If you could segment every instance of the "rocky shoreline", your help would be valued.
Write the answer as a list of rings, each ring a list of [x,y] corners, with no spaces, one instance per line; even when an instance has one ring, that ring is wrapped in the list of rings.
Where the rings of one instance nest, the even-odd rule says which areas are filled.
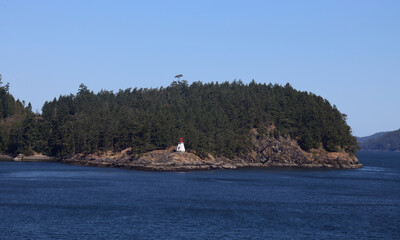
[[[28,156],[26,156],[22,154],[18,154],[18,155],[14,157],[9,155],[0,154],[0,161],[8,161],[27,162],[42,162],[57,161],[56,159],[42,154],[36,154]]]
[[[353,169],[362,167],[357,158],[343,151],[339,152],[329,152],[319,149],[314,149],[307,153],[301,149],[294,139],[281,137],[277,139],[268,137],[261,137],[255,130],[253,133],[253,148],[251,152],[241,158],[237,157],[230,159],[223,157],[213,156],[209,155],[205,158],[201,158],[193,153],[183,152],[176,152],[171,148],[163,150],[157,150],[138,155],[130,154],[132,149],[129,148],[121,152],[116,153],[110,152],[85,155],[81,154],[59,160],[64,163],[87,166],[124,168],[131,169],[155,171],[183,171],[198,170],[221,169],[232,169],[248,167],[263,167],[272,168],[276,167],[307,168]]]
[[[88,155],[86,156],[77,156],[61,159],[60,162],[77,165],[101,167],[108,167],[156,171],[181,171],[200,170],[223,169],[232,169],[250,167],[257,167],[276,168],[280,167],[293,168],[318,168],[345,169],[360,168],[363,166],[356,159],[348,162],[348,159],[340,154],[333,156],[315,157],[316,161],[307,161],[300,163],[289,161],[254,162],[252,162],[237,158],[233,160],[222,157],[215,157],[210,156],[206,159],[202,159],[192,153],[176,152],[171,152],[167,150],[156,150],[145,154],[139,157],[124,155],[120,157],[109,157]]]
[[[131,147],[119,152],[100,152],[92,154],[78,154],[60,159],[56,159],[39,154],[35,154],[31,156],[20,155],[13,157],[6,155],[0,155],[0,160],[7,161],[54,161],[76,165],[102,167],[109,167],[155,171],[182,171],[199,170],[222,169],[232,169],[248,167],[258,167],[275,168],[279,167],[298,168],[317,168],[346,169],[361,168],[362,164],[358,162],[357,158],[344,151],[336,152],[327,152],[321,148],[319,149],[312,149],[308,152],[302,150],[296,140],[286,137],[273,138],[260,135],[254,128],[251,133],[252,144],[252,148],[246,155],[230,159],[225,157],[208,155],[207,157],[201,158],[194,153],[188,152],[175,152],[173,147],[162,150],[156,150],[142,154],[134,154]]]

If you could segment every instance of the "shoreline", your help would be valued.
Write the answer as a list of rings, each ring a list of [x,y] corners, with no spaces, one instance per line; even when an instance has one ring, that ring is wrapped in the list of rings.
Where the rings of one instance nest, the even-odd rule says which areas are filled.
[[[78,160],[73,158],[61,159],[49,158],[25,157],[21,160],[16,160],[10,156],[6,157],[2,156],[0,158],[0,162],[54,162],[79,166],[110,168],[117,168],[140,171],[163,172],[183,172],[196,171],[219,170],[231,170],[251,168],[258,169],[318,169],[333,170],[354,169],[363,168],[362,164],[335,165],[329,164],[308,164],[304,165],[288,164],[272,164],[253,163],[241,164],[243,163],[235,164],[224,164],[220,163],[214,164],[207,163],[203,164],[189,165],[151,165],[153,164],[145,165],[139,164],[139,165],[123,163],[118,163],[117,161],[113,161],[99,162],[98,159],[88,160]]]
[[[255,128],[252,132],[252,142],[253,148],[247,153],[241,157],[235,156],[231,159],[221,156],[214,156],[210,154],[202,158],[193,153],[187,152],[178,152],[174,151],[175,147],[172,146],[163,150],[155,150],[141,154],[132,154],[132,148],[128,148],[119,152],[106,151],[89,154],[78,154],[61,159],[60,162],[86,166],[109,167],[155,171],[182,171],[201,170],[224,169],[234,169],[247,167],[268,168],[295,168],[338,169],[354,169],[363,167],[356,157],[344,151],[336,152],[328,152],[322,149],[311,149],[309,153],[301,149],[296,140],[286,137],[273,138],[259,135]]]
[[[242,165],[229,167],[219,166],[212,166],[208,165],[198,166],[171,167],[166,167],[138,166],[130,165],[96,164],[91,162],[81,163],[62,160],[60,161],[53,161],[56,162],[79,166],[93,167],[110,168],[118,168],[122,169],[142,171],[157,172],[185,172],[196,171],[219,170],[228,170],[251,169],[290,169],[327,170],[345,170],[358,169],[364,166],[360,164],[349,166],[339,167],[335,167],[331,165],[323,165],[319,166],[307,165],[298,166],[300,165],[284,166],[273,166],[251,165]]]
[[[312,149],[308,152],[301,149],[296,140],[286,137],[273,138],[260,136],[256,130],[252,130],[252,142],[253,148],[248,152],[241,156],[234,156],[230,159],[222,156],[215,156],[210,154],[201,158],[194,153],[188,152],[176,152],[174,146],[161,150],[155,150],[140,154],[134,153],[133,148],[130,147],[118,152],[108,151],[100,151],[89,154],[81,153],[62,158],[54,158],[40,154],[36,154],[29,156],[25,156],[20,154],[13,158],[7,155],[0,155],[7,160],[27,162],[42,162],[49,161],[66,163],[84,166],[107,167],[153,171],[182,171],[201,170],[224,169],[233,169],[249,167],[264,168],[305,168],[309,169],[313,168],[320,169],[354,169],[363,167],[356,157],[356,156],[342,150],[338,152],[328,152],[323,149]]]
[[[13,157],[9,155],[2,155],[4,154],[0,155],[0,161],[5,162],[55,162],[59,161],[55,158],[47,156],[40,154],[35,154],[30,156],[26,156],[22,154],[19,154],[15,157]]]
[[[105,153],[101,155],[92,154],[86,155],[77,155],[66,158],[60,159],[59,162],[75,165],[99,167],[107,167],[139,170],[146,171],[182,171],[203,170],[226,169],[253,168],[287,168],[320,169],[354,169],[361,168],[364,166],[355,158],[346,158],[341,155],[330,157],[324,156],[310,160],[305,160],[301,161],[296,159],[271,159],[264,162],[251,159],[242,159],[240,158],[230,159],[222,157],[214,157],[210,155],[204,159],[202,159],[192,153],[182,152],[175,152],[168,150],[155,150],[144,154],[140,156],[129,155],[126,151],[122,153]]]

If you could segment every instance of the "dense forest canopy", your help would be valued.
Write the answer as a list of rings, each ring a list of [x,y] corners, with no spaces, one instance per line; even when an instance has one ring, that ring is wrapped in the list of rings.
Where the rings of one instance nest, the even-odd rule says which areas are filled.
[[[9,92],[9,84],[3,84],[1,74],[0,76],[0,153],[12,153],[10,154],[20,153],[31,154],[34,147],[33,140],[39,139],[38,128],[36,124],[39,124],[32,111],[30,102],[26,107],[24,101],[15,100],[13,96]]]
[[[36,151],[59,157],[82,153],[88,153],[111,150],[116,151],[131,147],[136,154],[152,150],[165,148],[176,144],[179,137],[184,137],[186,147],[203,157],[207,154],[230,157],[243,155],[249,150],[250,130],[256,128],[261,132],[272,137],[289,136],[297,140],[300,146],[306,151],[312,148],[323,148],[328,151],[337,151],[344,150],[354,154],[358,147],[356,138],[351,135],[351,130],[346,121],[346,115],[342,114],[325,99],[312,93],[297,91],[288,84],[284,86],[252,82],[246,85],[239,81],[219,83],[209,83],[195,82],[189,85],[185,80],[171,82],[171,86],[152,89],[131,88],[115,92],[103,90],[96,94],[81,83],[76,95],[65,95],[44,104],[41,115],[33,114],[29,106],[25,107],[12,99],[7,100],[15,105],[12,113],[7,110],[7,114],[3,114],[0,127],[8,128],[2,134],[0,151],[12,153]],[[7,126],[7,119],[16,114],[22,119],[13,123],[17,126]],[[1,104],[9,96],[7,86],[2,86]],[[13,138],[18,135],[18,141]],[[3,113],[5,108],[1,105]]]

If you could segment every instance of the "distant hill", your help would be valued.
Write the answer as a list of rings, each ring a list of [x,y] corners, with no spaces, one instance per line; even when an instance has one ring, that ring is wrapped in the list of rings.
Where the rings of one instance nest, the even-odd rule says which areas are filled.
[[[368,137],[358,138],[358,141],[362,150],[386,151],[400,151],[400,129],[395,131],[389,132],[385,132],[377,133]]]
[[[379,132],[372,135],[363,137],[356,137],[358,142],[361,143],[368,141],[368,140],[377,138],[387,133],[390,133],[388,132]]]

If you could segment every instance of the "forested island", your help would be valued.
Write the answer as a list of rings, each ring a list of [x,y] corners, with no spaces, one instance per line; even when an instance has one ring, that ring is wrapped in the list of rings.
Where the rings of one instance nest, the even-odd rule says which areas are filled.
[[[173,82],[167,87],[147,89],[130,88],[116,92],[104,90],[95,93],[82,84],[76,94],[64,95],[44,103],[41,114],[33,113],[31,105],[15,99],[9,92],[9,85],[1,83],[0,88],[0,154],[11,155],[23,154],[27,156],[38,153],[53,157],[64,162],[86,165],[123,167],[140,169],[173,170],[221,168],[231,168],[251,166],[281,167],[316,167],[349,168],[361,167],[355,155],[358,148],[358,143],[346,121],[346,115],[342,113],[325,99],[312,93],[295,90],[291,85],[261,84],[254,81],[244,85],[241,81],[218,83],[189,82],[182,80]],[[173,151],[179,137],[185,138],[186,153],[177,153]]]

